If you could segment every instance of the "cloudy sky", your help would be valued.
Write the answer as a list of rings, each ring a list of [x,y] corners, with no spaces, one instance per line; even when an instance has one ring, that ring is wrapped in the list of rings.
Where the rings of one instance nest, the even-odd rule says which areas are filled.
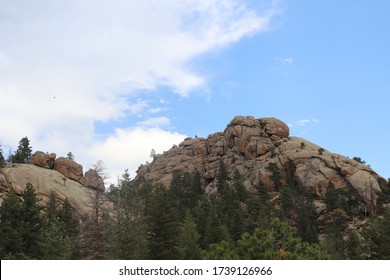
[[[291,135],[305,138],[331,151],[351,157],[359,156],[385,178],[390,177],[390,129],[390,54],[389,18],[390,1],[348,0],[344,1],[328,0],[268,0],[98,0],[0,0],[0,142],[5,156],[14,151],[22,137],[28,136],[34,149],[57,153],[57,156],[65,156],[70,150],[84,167],[103,159],[114,181],[127,167],[133,175],[139,164],[149,160],[151,148],[161,153],[189,136],[203,136],[223,130],[235,115],[251,115],[257,117],[276,117],[290,125]]]

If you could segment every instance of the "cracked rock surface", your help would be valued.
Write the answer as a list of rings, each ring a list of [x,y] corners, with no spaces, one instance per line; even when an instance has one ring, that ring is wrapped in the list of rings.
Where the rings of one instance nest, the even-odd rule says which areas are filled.
[[[309,188],[317,202],[323,200],[328,185],[332,183],[336,188],[354,188],[366,204],[375,203],[379,193],[387,184],[386,180],[369,167],[346,157],[331,152],[304,139],[289,136],[289,128],[285,123],[275,118],[260,118],[237,116],[227,125],[224,131],[211,134],[206,138],[187,138],[183,142],[160,155],[152,163],[141,165],[138,169],[134,181],[137,185],[147,180],[169,187],[173,171],[190,172],[198,171],[201,175],[203,188],[208,192],[215,192],[216,176],[221,159],[227,168],[231,179],[236,169],[244,180],[244,185],[249,190],[253,190],[260,180],[264,181],[267,187],[272,190],[274,184],[271,178],[272,172],[267,168],[270,164],[276,164],[281,174],[281,185],[285,184],[288,175],[293,177],[294,181]],[[296,168],[291,170],[291,161]]]

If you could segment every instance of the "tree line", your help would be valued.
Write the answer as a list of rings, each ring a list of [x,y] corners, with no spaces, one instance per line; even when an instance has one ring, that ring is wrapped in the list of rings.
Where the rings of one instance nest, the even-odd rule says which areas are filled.
[[[45,204],[40,200],[31,184],[27,184],[23,194],[17,195],[11,188],[0,207],[0,259],[390,259],[390,212],[380,206],[369,218],[361,230],[354,230],[346,227],[351,219],[368,219],[360,210],[363,202],[354,189],[336,189],[330,182],[325,195],[326,212],[318,218],[311,191],[294,181],[295,166],[291,161],[285,168],[286,182],[282,183],[280,170],[277,165],[269,164],[267,168],[271,173],[273,185],[270,189],[260,180],[254,191],[247,191],[238,170],[231,179],[222,160],[217,171],[215,192],[207,193],[202,189],[200,172],[173,172],[169,188],[149,182],[134,186],[127,169],[116,185],[112,185],[106,193],[96,192],[91,201],[89,214],[82,217],[77,215],[67,200],[61,202],[53,192]],[[381,206],[390,202],[390,192],[388,188],[383,191],[378,200]],[[113,209],[105,209],[106,201],[111,201]]]

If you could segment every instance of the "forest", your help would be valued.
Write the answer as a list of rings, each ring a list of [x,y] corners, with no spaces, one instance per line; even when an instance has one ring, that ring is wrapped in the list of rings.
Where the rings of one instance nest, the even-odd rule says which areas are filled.
[[[278,189],[268,189],[261,180],[254,191],[247,191],[237,170],[232,178],[228,178],[226,168],[221,160],[216,179],[216,192],[206,193],[201,186],[201,178],[198,172],[192,174],[175,172],[169,189],[151,182],[134,185],[126,169],[117,185],[113,185],[104,193],[99,192],[91,199],[90,214],[82,217],[77,216],[68,201],[60,201],[54,192],[45,204],[39,199],[32,184],[27,184],[23,193],[19,197],[13,190],[9,191],[0,208],[0,259],[152,259],[156,260],[169,259],[305,259],[390,259],[390,211],[381,206],[370,218],[356,212],[359,198],[353,190],[337,190],[330,183],[325,197],[326,213],[318,219],[311,193],[303,186],[297,185],[292,179],[282,186],[277,186],[278,178],[276,169],[273,178]],[[359,230],[349,229],[347,223],[353,218],[365,221]],[[390,194],[386,189],[380,197],[382,206],[389,202]],[[107,200],[113,206],[107,210]],[[275,193],[279,194],[275,201]]]

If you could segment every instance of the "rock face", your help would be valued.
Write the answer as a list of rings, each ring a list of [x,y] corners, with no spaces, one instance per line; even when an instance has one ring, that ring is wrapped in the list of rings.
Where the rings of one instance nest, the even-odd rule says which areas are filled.
[[[8,189],[13,188],[18,193],[22,193],[27,183],[31,183],[34,187],[39,197],[46,201],[53,190],[56,193],[59,199],[63,201],[67,198],[71,205],[81,217],[86,214],[90,214],[91,210],[92,201],[96,194],[96,190],[84,186],[78,182],[68,179],[58,172],[33,165],[27,164],[15,164],[11,167],[9,167],[0,169],[0,201],[1,203]]]
[[[56,154],[54,153],[50,153],[50,154],[42,152],[43,151],[37,151],[37,152],[33,154],[31,158],[30,163],[37,166],[49,169],[53,169],[54,163],[56,156]]]
[[[134,181],[137,185],[146,180],[161,183],[166,186],[170,184],[173,171],[189,172],[200,171],[203,186],[207,192],[215,191],[216,176],[221,159],[227,168],[231,179],[236,169],[245,180],[244,185],[248,190],[252,190],[262,179],[269,189],[273,189],[272,173],[269,169],[270,164],[278,167],[280,171],[282,184],[286,182],[289,175],[298,183],[308,187],[313,194],[317,204],[321,205],[329,183],[333,184],[337,188],[354,188],[367,205],[375,206],[378,195],[387,184],[385,179],[380,176],[369,167],[340,155],[332,153],[304,139],[289,136],[289,127],[280,120],[273,118],[260,118],[236,116],[227,126],[224,132],[213,133],[206,138],[188,138],[179,144],[155,159],[152,163],[140,166],[137,171],[137,175]]]
[[[62,157],[61,157],[55,160],[53,169],[65,176],[67,178],[78,182],[83,176],[83,166],[70,159]]]
[[[98,174],[96,170],[92,169],[91,169],[86,172],[84,177],[80,179],[80,183],[85,186],[88,187],[96,189],[98,191],[103,192],[105,191],[105,187],[103,179]]]

